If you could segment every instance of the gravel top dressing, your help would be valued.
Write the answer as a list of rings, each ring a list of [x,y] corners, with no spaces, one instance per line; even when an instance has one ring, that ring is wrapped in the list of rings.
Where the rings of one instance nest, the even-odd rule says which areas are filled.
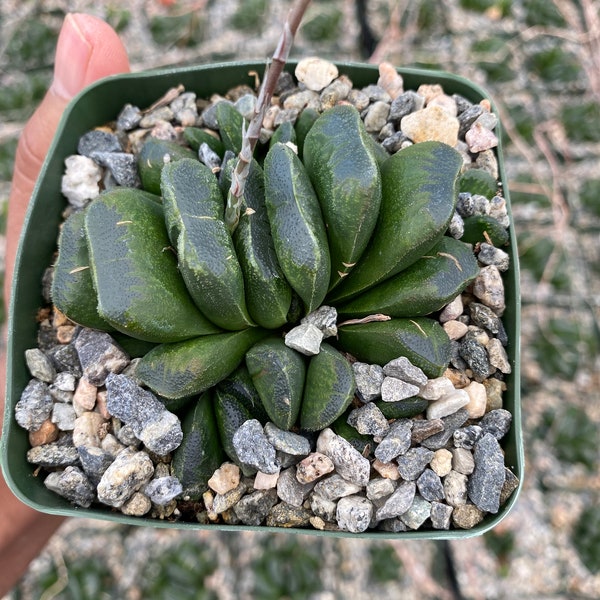
[[[38,347],[24,353],[31,378],[14,410],[17,423],[29,432],[28,460],[49,489],[81,508],[93,507],[172,522],[313,529],[344,532],[470,529],[498,511],[520,484],[504,457],[503,440],[514,424],[502,401],[512,367],[506,350],[504,274],[509,270],[509,219],[495,152],[497,119],[487,99],[475,104],[432,83],[408,90],[392,65],[380,64],[378,81],[360,89],[331,62],[315,58],[298,62],[294,76],[283,72],[262,128],[239,223],[232,233],[223,213],[245,119],[252,118],[257,92],[246,84],[206,99],[182,87],[169,90],[149,108],[125,105],[114,120],[82,135],[75,154],[66,159],[61,191],[68,202],[56,260],[44,281],[47,305],[39,311]]]

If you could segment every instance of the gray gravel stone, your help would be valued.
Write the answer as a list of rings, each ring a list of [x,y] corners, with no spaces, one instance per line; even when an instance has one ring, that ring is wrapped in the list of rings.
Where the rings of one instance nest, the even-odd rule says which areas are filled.
[[[65,372],[61,372],[56,374],[56,376],[53,381],[52,385],[55,389],[66,392],[74,392],[76,388],[76,384],[77,382],[75,376],[71,373]]]
[[[510,374],[512,370],[511,365],[506,352],[500,340],[496,338],[491,338],[486,347],[488,354],[490,365],[505,374]]]
[[[361,400],[366,403],[376,399],[381,395],[381,387],[385,376],[384,375],[382,367],[378,365],[372,365],[360,362],[354,362],[352,367],[356,383],[357,392]]]
[[[27,452],[26,456],[29,463],[48,468],[56,468],[77,465],[79,464],[79,455],[77,449],[70,443],[65,443],[65,440],[70,441],[68,436],[55,442],[33,447]]]
[[[44,480],[44,484],[46,488],[73,503],[84,508],[90,507],[95,498],[95,488],[80,468],[73,466],[67,466],[65,470],[50,473]]]
[[[416,480],[424,470],[432,459],[434,454],[431,450],[421,447],[414,447],[416,448],[411,448],[404,454],[398,457],[398,471],[403,479],[411,481]]]
[[[388,432],[390,427],[388,421],[379,408],[372,402],[370,402],[351,411],[348,416],[347,423],[356,429],[361,434],[379,437],[385,436]]]
[[[395,490],[397,486],[396,482],[390,479],[381,477],[377,477],[370,480],[366,487],[366,495],[369,500],[376,501],[391,495]]]
[[[366,497],[357,495],[343,497],[338,501],[336,512],[336,520],[340,529],[354,533],[360,533],[366,531],[370,525],[373,515],[374,509],[373,505]]]
[[[382,367],[385,375],[390,377],[394,377],[408,383],[419,387],[424,385],[427,383],[428,379],[422,370],[414,365],[405,357],[401,357],[394,359]]]
[[[363,487],[367,485],[370,477],[370,463],[368,459],[363,456],[347,441],[343,438],[335,434],[330,428],[326,428],[321,433],[317,441],[317,451],[330,457],[334,465],[338,474],[351,482]]]
[[[276,450],[267,438],[259,421],[254,418],[243,423],[234,434],[232,442],[238,459],[244,464],[251,467],[268,474],[273,474],[279,472],[280,466],[276,456]]]
[[[381,393],[382,400],[386,402],[395,402],[416,396],[419,392],[419,387],[396,378],[392,377],[386,376],[382,384]]]
[[[331,499],[325,497],[317,493],[313,493],[310,497],[310,507],[314,514],[319,517],[328,522],[332,522],[335,521],[337,502]]]
[[[240,500],[233,508],[236,515],[244,525],[258,526],[265,520],[271,509],[277,502],[277,495],[274,489],[269,490],[259,490],[244,496]]]
[[[301,507],[304,501],[315,486],[314,482],[303,484],[298,481],[296,477],[296,467],[291,467],[281,472],[276,487],[278,497],[283,501],[293,506]]]
[[[174,119],[184,127],[195,126],[198,116],[196,101],[196,94],[193,92],[184,92],[174,99],[170,104],[170,108],[173,112]]]
[[[408,510],[401,515],[400,518],[409,529],[416,530],[420,528],[430,516],[431,512],[431,504],[426,500],[417,494],[416,494],[412,503]]]
[[[46,420],[50,417],[53,407],[53,401],[48,386],[44,383],[36,379],[31,379],[23,391],[19,400],[15,406],[15,419],[20,426],[29,431],[35,431],[39,429]]]
[[[117,117],[116,125],[119,130],[128,131],[133,129],[138,126],[142,118],[142,114],[139,108],[130,104],[126,104]]]
[[[480,268],[480,271],[473,284],[473,294],[485,305],[491,308],[498,316],[502,316],[506,307],[504,286],[501,274],[495,265],[491,265]]]
[[[444,490],[442,482],[440,478],[433,470],[426,468],[417,480],[416,485],[421,496],[428,501],[439,501],[444,499]]]
[[[499,508],[502,489],[505,479],[504,455],[496,438],[491,433],[487,433],[475,443],[474,454],[475,467],[468,481],[468,497],[480,510],[497,513]]]
[[[91,157],[100,165],[107,168],[110,172],[116,183],[120,186],[132,188],[140,187],[141,183],[139,177],[137,167],[137,157],[133,154],[122,152],[101,152],[95,151]]]
[[[410,507],[414,499],[416,491],[416,485],[414,481],[403,481],[398,485],[396,489],[389,497],[381,507],[377,509],[375,517],[378,521],[397,517],[405,513]]]
[[[122,152],[122,148],[117,136],[109,132],[101,130],[91,130],[84,134],[78,141],[77,152],[81,155],[92,158],[95,152],[109,153],[114,152]]]
[[[402,118],[410,113],[423,108],[425,100],[424,97],[412,90],[408,90],[396,97],[391,103],[390,110],[389,119],[398,126]]]
[[[247,486],[242,480],[237,487],[223,494],[217,494],[214,496],[212,509],[217,514],[221,514],[233,508],[237,504],[247,491]]]
[[[505,409],[496,409],[487,413],[481,420],[479,424],[482,429],[484,434],[489,433],[493,435],[498,440],[502,439],[510,429],[512,418],[512,414]]]
[[[502,327],[501,320],[492,309],[478,302],[472,302],[469,306],[470,316],[474,324],[489,331],[494,335],[499,333]]]
[[[57,370],[57,371],[70,373],[77,378],[82,377],[82,369],[77,352],[73,343],[69,344],[60,344],[53,347],[48,351],[48,355],[52,360]]]
[[[56,372],[51,360],[38,348],[33,348],[25,350],[25,358],[27,366],[32,377],[44,382],[49,383],[53,382],[56,375]]]
[[[390,519],[385,519],[381,521],[377,524],[377,529],[387,532],[394,533],[400,533],[408,531],[408,528],[404,522],[399,518],[394,518]]]
[[[152,503],[161,506],[165,506],[183,492],[183,488],[181,483],[175,476],[165,476],[152,479],[148,484],[144,486],[142,491],[150,499]]]
[[[443,431],[444,429],[444,421],[441,419],[423,419],[419,420],[414,420],[412,423],[411,437],[410,442],[414,445],[420,444],[424,440]]]
[[[104,473],[97,487],[97,492],[99,501],[110,506],[118,508],[136,492],[149,482],[153,475],[154,471],[153,463],[147,453],[127,448],[118,454],[113,462]]]
[[[450,528],[451,518],[453,507],[443,503],[435,501],[431,503],[430,518],[433,529],[443,530],[447,530]]]
[[[465,448],[458,447],[451,450],[453,456],[452,459],[452,466],[453,470],[466,475],[470,475],[473,471],[474,467],[474,460],[472,452]]]
[[[361,486],[346,480],[340,475],[336,473],[324,479],[323,479],[316,484],[314,488],[314,493],[319,495],[324,498],[333,501],[349,495],[355,494],[361,490],[363,486]]]
[[[301,324],[311,324],[317,327],[322,333],[324,338],[335,336],[337,335],[337,311],[335,307],[323,305],[301,319]]]
[[[71,404],[58,402],[54,404],[52,411],[51,421],[56,424],[60,431],[73,431],[75,422],[77,416],[73,407]]]
[[[498,268],[498,270],[503,272],[508,270],[510,262],[508,253],[492,245],[485,242],[481,242],[477,258],[485,266],[494,265]]]
[[[490,363],[486,349],[483,345],[472,338],[466,336],[459,344],[459,356],[464,359],[469,367],[473,372],[474,379],[479,382],[482,382],[493,374],[496,369]]]
[[[180,445],[183,438],[183,434],[179,418],[174,414],[166,410],[163,405],[151,392],[140,387],[130,378],[124,375],[117,375],[110,373],[106,379],[107,399],[107,407],[110,414],[118,418],[131,427],[136,437],[144,443],[148,449],[157,454],[163,456],[172,451]]]
[[[285,336],[285,345],[305,355],[309,356],[318,354],[320,350],[320,345],[323,338],[323,332],[314,325],[310,323],[303,323],[291,329]]]
[[[264,427],[264,432],[268,440],[275,449],[295,456],[307,456],[311,450],[310,441],[305,437],[290,431],[285,431],[279,428],[271,422],[267,422]]]
[[[423,446],[432,450],[436,450],[445,447],[449,442],[456,430],[468,420],[469,416],[467,410],[463,408],[453,414],[446,417],[442,418],[444,425],[444,430],[427,438],[422,441],[422,446]]]
[[[485,515],[484,511],[481,510],[472,504],[468,503],[455,507],[451,516],[453,524],[458,528],[463,529],[471,529],[482,521]]]
[[[413,424],[412,419],[398,419],[391,425],[388,433],[376,447],[374,453],[375,457],[385,463],[390,462],[398,456],[403,454],[410,448],[411,442],[411,432]]]
[[[104,384],[109,373],[119,373],[129,364],[129,358],[125,353],[114,341],[109,334],[91,329],[84,328],[79,333],[74,343],[84,375],[92,385],[99,386]]]
[[[453,438],[454,446],[458,448],[463,448],[468,450],[472,450],[476,442],[483,435],[483,429],[478,425],[469,425],[465,427],[457,429],[453,434]]]
[[[102,476],[114,459],[113,455],[99,447],[89,446],[91,447],[81,446],[77,448],[82,468],[92,485],[96,487],[100,481]]]

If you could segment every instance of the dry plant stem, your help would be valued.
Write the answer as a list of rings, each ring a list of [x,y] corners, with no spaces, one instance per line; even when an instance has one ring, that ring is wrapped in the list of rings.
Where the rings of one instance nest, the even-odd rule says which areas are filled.
[[[272,58],[272,63],[267,67],[252,120],[243,136],[242,146],[236,166],[233,173],[231,187],[228,194],[227,205],[225,211],[225,221],[230,231],[234,231],[239,221],[245,186],[251,163],[254,149],[259,138],[261,129],[265,114],[270,104],[274,90],[280,75],[285,65],[297,31],[303,16],[311,0],[297,0],[289,13],[277,46]]]

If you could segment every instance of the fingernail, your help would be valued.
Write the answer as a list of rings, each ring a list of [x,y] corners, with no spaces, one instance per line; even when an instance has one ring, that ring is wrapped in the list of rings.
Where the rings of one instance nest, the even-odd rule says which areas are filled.
[[[60,32],[57,44],[54,69],[54,79],[52,85],[53,91],[59,96],[69,99],[76,95],[84,86],[87,71],[92,51],[92,47],[77,24],[77,15],[67,14]]]

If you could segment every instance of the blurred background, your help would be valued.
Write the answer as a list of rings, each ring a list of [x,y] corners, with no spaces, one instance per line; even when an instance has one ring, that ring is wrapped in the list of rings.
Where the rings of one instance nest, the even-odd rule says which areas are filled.
[[[205,532],[187,533],[124,526],[85,519],[70,520],[58,532],[7,599],[145,599],[163,598],[234,599],[238,598],[335,600],[383,597],[410,599],[600,599],[600,120],[600,1],[592,0],[315,0],[307,13],[291,56],[316,55],[337,60],[390,61],[397,65],[429,67],[454,72],[484,86],[496,101],[505,130],[505,156],[522,268],[523,422],[527,474],[520,500],[510,515],[493,531],[477,538],[447,542],[364,541],[359,539],[322,539],[302,535]],[[91,0],[0,0],[0,279],[3,275],[4,230],[15,148],[20,131],[49,85],[57,35],[66,11],[88,12],[106,19],[122,36],[135,71],[173,64],[190,64],[271,56],[291,0],[133,0],[126,2]],[[6,316],[0,304],[0,323]]]

